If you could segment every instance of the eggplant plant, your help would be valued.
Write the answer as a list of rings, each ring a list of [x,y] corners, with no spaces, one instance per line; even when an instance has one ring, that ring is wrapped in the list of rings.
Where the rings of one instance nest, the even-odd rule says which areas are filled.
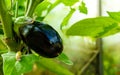
[[[61,23],[60,28],[63,33],[68,36],[83,36],[95,38],[100,38],[108,36],[119,32],[120,30],[119,23],[120,21],[119,12],[108,12],[109,16],[105,17],[101,16],[102,17],[89,18],[81,20],[73,24],[71,27],[67,28],[68,23],[70,19],[77,9],[80,13],[87,14],[88,12],[86,5],[83,0],[79,1],[80,0],[53,0],[55,1],[49,0],[0,0],[0,41],[1,45],[0,52],[1,55],[0,60],[1,65],[0,66],[0,75],[21,75],[28,72],[32,71],[33,67],[34,64],[39,65],[40,65],[44,68],[49,70],[59,75],[74,75],[74,73],[70,71],[69,70],[58,63],[50,59],[56,59],[69,65],[72,65],[73,63],[67,56],[64,52],[64,42],[58,31],[49,24],[43,22],[44,19],[50,11],[54,9],[57,5],[62,4],[65,6],[69,7],[70,10],[68,14],[66,15]],[[73,6],[77,3],[79,3],[79,5],[75,7]]]

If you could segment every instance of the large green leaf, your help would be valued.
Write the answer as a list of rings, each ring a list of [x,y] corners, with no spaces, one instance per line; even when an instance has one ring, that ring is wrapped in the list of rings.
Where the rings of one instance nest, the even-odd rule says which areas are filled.
[[[108,12],[109,16],[115,20],[119,22],[120,22],[120,12]]]
[[[51,59],[45,58],[41,58],[39,62],[37,62],[38,67],[42,67],[48,70],[57,74],[58,75],[75,75],[66,68],[55,62]]]
[[[60,0],[61,2],[68,6],[71,6],[80,0]]]
[[[22,56],[20,61],[17,61],[16,58],[16,53],[12,52],[7,52],[9,53],[2,54],[3,60],[3,67],[4,75],[22,75],[20,74],[25,73],[31,71],[34,63],[36,61],[39,59],[38,57],[32,54],[26,55],[24,55]]]
[[[81,20],[71,26],[67,31],[67,35],[78,36],[85,36],[98,37],[102,37],[110,35],[116,33],[120,31],[120,27],[119,27],[117,22],[111,18],[109,17],[99,17],[95,18],[90,18]]]

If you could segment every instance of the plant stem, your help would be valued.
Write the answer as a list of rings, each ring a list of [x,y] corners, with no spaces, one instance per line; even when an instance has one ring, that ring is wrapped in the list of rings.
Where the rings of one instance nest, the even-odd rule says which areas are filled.
[[[18,0],[16,1],[16,5],[15,9],[16,7],[15,12],[15,18],[17,18],[18,14]]]
[[[35,9],[39,3],[43,1],[44,0],[30,0],[29,3],[29,5],[27,11],[25,15],[26,16],[32,17],[33,14]]]
[[[95,54],[89,59],[87,63],[83,66],[81,70],[77,72],[77,75],[82,75],[90,64],[91,64],[94,59],[95,59],[99,52],[99,50],[96,50]]]
[[[25,14],[27,12],[28,8],[28,7],[30,0],[27,0],[25,8]]]
[[[13,34],[11,32],[13,31],[10,29],[12,24],[12,19],[10,14],[7,13],[10,13],[6,10],[7,6],[6,8],[4,0],[0,0],[0,12],[1,20],[3,24],[4,31],[5,33],[4,32],[5,37],[11,37]],[[7,32],[8,32],[8,33],[7,34]],[[9,33],[9,32],[10,32],[10,33]]]
[[[14,35],[13,37],[12,24],[12,16],[11,16],[6,8],[7,8],[5,2],[5,0],[0,0],[0,15],[3,28],[4,35],[5,39],[4,41],[5,41],[10,51],[11,49],[11,51],[14,50],[15,52],[17,44],[16,43],[14,39],[13,41]]]

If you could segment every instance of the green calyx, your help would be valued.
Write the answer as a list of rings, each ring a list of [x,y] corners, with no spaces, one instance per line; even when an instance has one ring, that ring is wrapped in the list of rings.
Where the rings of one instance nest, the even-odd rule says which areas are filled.
[[[16,19],[14,22],[14,28],[13,28],[15,32],[15,34],[16,32],[19,37],[19,29],[20,27],[25,25],[30,24],[33,22],[33,19],[29,17],[22,16],[17,18]]]

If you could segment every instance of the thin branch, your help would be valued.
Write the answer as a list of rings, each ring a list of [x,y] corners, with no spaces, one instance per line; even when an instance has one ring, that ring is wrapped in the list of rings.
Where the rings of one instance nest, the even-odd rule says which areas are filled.
[[[87,68],[92,62],[96,57],[98,55],[99,51],[100,50],[96,50],[95,54],[93,55],[83,67],[81,70],[77,72],[77,75],[81,75]]]
[[[35,9],[39,3],[40,3],[44,0],[30,0],[29,3],[27,11],[25,15],[25,16],[32,17],[33,14]]]

